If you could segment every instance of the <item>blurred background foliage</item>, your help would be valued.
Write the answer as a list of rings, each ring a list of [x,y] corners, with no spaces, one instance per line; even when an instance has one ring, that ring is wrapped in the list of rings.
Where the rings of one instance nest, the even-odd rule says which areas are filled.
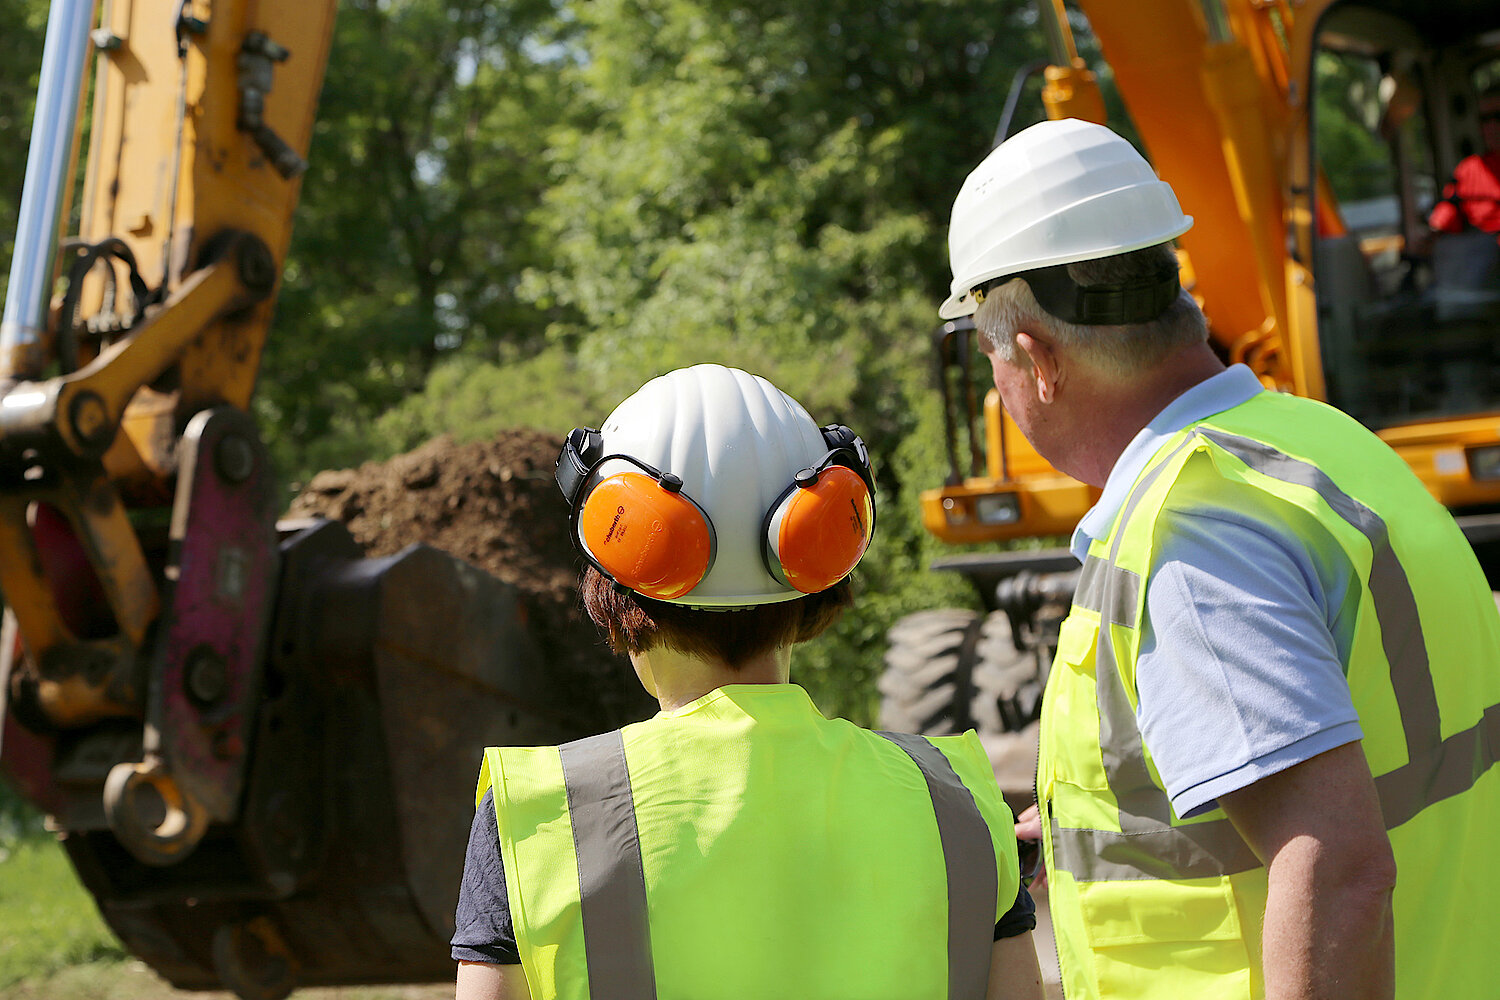
[[[989,149],[1012,78],[1046,50],[1030,3],[920,0],[342,0],[272,340],[266,352],[255,407],[291,494],[316,471],[387,458],[445,431],[464,441],[525,424],[557,433],[598,420],[645,380],[677,366],[712,360],[764,374],[805,404],[817,419],[853,425],[873,448],[880,488],[878,540],[861,568],[859,608],[798,660],[797,673],[826,710],[872,722],[884,629],[907,610],[971,601],[960,583],[925,570],[937,547],[919,527],[916,492],[944,478],[941,411],[931,372],[935,308],[947,289],[945,224],[960,181]],[[0,125],[12,141],[0,145],[0,239],[13,232],[45,15],[45,0],[0,3]],[[1042,117],[1034,81],[1014,127]]]

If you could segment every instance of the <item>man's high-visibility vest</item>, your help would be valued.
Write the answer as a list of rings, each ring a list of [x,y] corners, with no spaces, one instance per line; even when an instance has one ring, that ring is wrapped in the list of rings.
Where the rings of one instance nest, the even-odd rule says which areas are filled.
[[[521,959],[533,996],[611,1000],[817,997],[822,998],[983,998],[996,920],[1012,906],[1019,886],[1012,819],[976,736],[932,738],[873,733],[820,715],[800,686],[755,684],[723,687],[679,710],[563,747],[487,749],[477,795],[493,786],[508,896]]]
[[[1346,560],[1354,579],[1343,613],[1355,615],[1345,671],[1399,870],[1394,899],[1398,998],[1476,997],[1493,994],[1500,873],[1500,770],[1493,767],[1500,744],[1500,616],[1473,554],[1452,520],[1391,450],[1346,416],[1320,403],[1269,392],[1182,430],[1162,446],[1136,481],[1109,534],[1091,545],[1045,693],[1039,773],[1053,921],[1068,998],[1260,998],[1260,941],[1268,874],[1218,808],[1186,821],[1174,816],[1136,722],[1136,668],[1148,576],[1170,528],[1164,509],[1231,508],[1264,521],[1271,531],[1297,538],[1322,560]]]

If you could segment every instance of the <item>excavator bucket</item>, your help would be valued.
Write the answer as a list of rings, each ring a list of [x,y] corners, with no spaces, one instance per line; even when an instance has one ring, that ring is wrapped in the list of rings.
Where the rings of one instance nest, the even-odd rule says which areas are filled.
[[[212,823],[186,855],[167,864],[128,850],[102,813],[89,817],[79,803],[100,802],[117,761],[140,760],[140,727],[120,722],[55,735],[51,784],[71,792],[62,843],[124,946],[180,989],[231,987],[244,998],[280,998],[295,986],[441,980],[454,974],[448,947],[482,746],[555,743],[624,723],[572,698],[562,701],[527,627],[516,588],[453,556],[419,543],[385,558],[367,559],[342,524],[325,520],[305,525],[282,541],[280,588],[249,737],[243,801],[234,822]],[[160,829],[173,806],[146,786],[115,809],[131,809],[142,828]]]

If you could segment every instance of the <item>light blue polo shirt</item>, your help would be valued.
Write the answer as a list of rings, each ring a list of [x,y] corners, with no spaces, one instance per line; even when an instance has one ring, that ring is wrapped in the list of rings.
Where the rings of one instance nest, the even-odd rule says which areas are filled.
[[[1215,807],[1218,796],[1363,737],[1345,677],[1352,627],[1337,617],[1351,579],[1351,568],[1319,557],[1287,528],[1285,533],[1230,508],[1163,512],[1170,531],[1147,582],[1145,619],[1137,668],[1138,725],[1178,817],[1189,817]],[[1175,399],[1132,440],[1113,467],[1098,502],[1078,524],[1070,547],[1082,562],[1092,541],[1107,534],[1136,479],[1163,443],[1187,425],[1242,403],[1264,389],[1249,368],[1239,364],[1191,388]]]

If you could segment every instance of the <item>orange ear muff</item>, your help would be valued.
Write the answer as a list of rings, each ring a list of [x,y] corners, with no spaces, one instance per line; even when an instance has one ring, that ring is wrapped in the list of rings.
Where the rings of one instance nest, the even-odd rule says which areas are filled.
[[[824,590],[848,576],[865,552],[873,533],[873,503],[868,486],[858,473],[846,466],[831,466],[820,471],[810,483],[794,485],[773,508],[767,522],[767,560],[773,572],[798,591],[809,594]]]
[[[712,529],[704,513],[690,499],[661,485],[657,480],[643,473],[626,472],[604,479],[588,493],[578,517],[578,534],[587,551],[616,583],[649,597],[668,600],[684,596],[704,578],[713,557]]]

